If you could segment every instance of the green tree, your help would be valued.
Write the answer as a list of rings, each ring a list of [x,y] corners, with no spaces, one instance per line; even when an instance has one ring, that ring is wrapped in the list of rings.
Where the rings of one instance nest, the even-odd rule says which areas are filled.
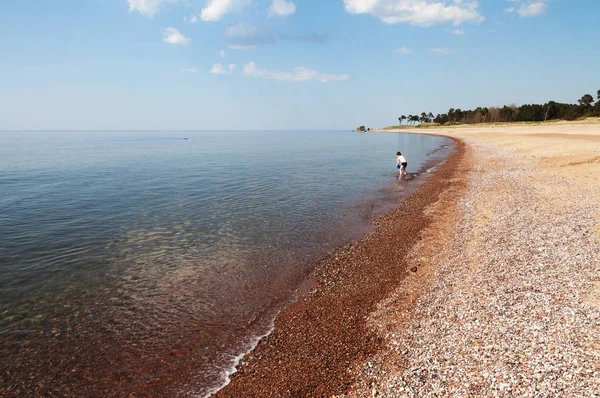
[[[597,94],[597,98],[600,102],[600,90],[598,90]]]
[[[578,101],[581,106],[589,107],[594,101],[593,97],[589,94],[584,94],[580,100],[578,100]]]
[[[463,116],[463,112],[460,108],[456,108],[458,109],[454,110],[455,121],[458,122],[462,122]]]
[[[433,123],[434,117],[434,116],[432,112],[429,112],[428,117],[431,123],[432,121]]]
[[[407,119],[408,118],[404,115],[401,116],[402,121]]]

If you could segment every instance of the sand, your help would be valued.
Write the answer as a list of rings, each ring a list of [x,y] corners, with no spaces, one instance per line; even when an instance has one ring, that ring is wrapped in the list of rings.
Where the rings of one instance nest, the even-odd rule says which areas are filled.
[[[351,397],[378,396],[402,397],[441,396],[552,396],[587,397],[600,395],[600,185],[600,125],[563,124],[512,127],[508,126],[435,129],[435,133],[460,138],[468,144],[471,162],[466,191],[455,203],[459,210],[458,218],[450,209],[425,231],[420,245],[415,246],[411,256],[431,259],[426,274],[407,280],[371,312],[368,322],[384,341],[386,346],[354,372],[355,383],[352,392],[339,395]],[[396,303],[408,295],[416,297],[409,308],[398,307]]]
[[[600,396],[600,124],[561,123],[537,126],[507,126],[401,130],[405,132],[441,134],[459,139],[467,145],[399,209],[384,217],[371,235],[327,258],[317,269],[318,284],[312,294],[287,310],[278,318],[274,332],[260,343],[228,387],[216,395],[222,397],[371,396],[410,397],[433,396]]]
[[[464,180],[458,175],[465,175],[462,164],[465,153],[463,144],[458,143],[456,152],[439,171],[432,176],[396,210],[379,219],[372,233],[354,244],[341,248],[318,264],[315,272],[316,286],[309,295],[282,312],[276,321],[274,331],[259,343],[255,350],[245,358],[239,371],[235,373],[230,384],[215,395],[219,397],[283,397],[330,396],[349,391],[355,382],[354,377],[348,370],[356,368],[385,347],[384,342],[366,321],[378,302],[384,299],[398,287],[402,280],[412,273],[411,268],[419,268],[421,264],[409,262],[406,256],[421,238],[421,231],[434,221],[435,215],[424,211],[443,197],[457,197],[465,187]]]

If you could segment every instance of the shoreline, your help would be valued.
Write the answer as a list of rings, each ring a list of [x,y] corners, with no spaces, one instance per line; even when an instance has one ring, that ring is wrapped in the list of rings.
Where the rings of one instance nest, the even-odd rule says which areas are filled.
[[[276,319],[273,331],[259,342],[255,348],[241,360],[241,365],[230,379],[230,383],[215,393],[214,397],[257,396],[327,396],[345,393],[355,382],[347,370],[380,350],[383,342],[370,331],[365,319],[375,306],[404,279],[414,274],[410,269],[415,267],[406,257],[414,244],[420,240],[420,232],[432,222],[425,210],[448,190],[460,190],[462,185],[456,174],[467,152],[463,141],[449,137],[454,141],[455,151],[419,188],[401,203],[399,207],[378,219],[372,232],[359,241],[340,248],[318,263],[313,273],[316,286],[307,294],[281,312]]]
[[[368,199],[361,199],[350,207],[361,207],[366,205],[371,208],[369,219],[361,235],[346,241],[337,246],[333,250],[311,262],[310,270],[301,279],[300,283],[291,297],[277,312],[274,318],[270,320],[270,327],[263,334],[252,337],[246,350],[233,358],[232,365],[223,371],[224,380],[222,384],[212,388],[201,397],[207,398],[213,396],[231,383],[232,376],[236,374],[248,356],[252,353],[260,342],[271,334],[275,327],[275,323],[281,311],[310,296],[313,291],[317,286],[317,279],[316,272],[318,266],[340,251],[353,245],[371,234],[379,223],[380,219],[394,211],[408,198],[413,194],[451,158],[456,152],[456,140],[447,137],[447,141],[425,155],[427,159],[420,164],[419,168],[407,175],[402,182],[402,193],[396,193],[391,197],[381,198],[372,193]],[[382,192],[396,189],[397,179],[392,184],[380,188],[375,192]]]
[[[371,132],[406,132],[406,130],[413,130],[417,132],[426,134],[427,129],[435,131],[440,130],[469,129],[476,129],[483,130],[487,128],[524,128],[547,127],[555,127],[584,126],[600,126],[600,117],[590,117],[582,120],[556,120],[533,122],[490,122],[470,124],[465,123],[450,125],[442,125],[408,126],[391,126],[371,129]]]
[[[489,128],[437,129],[436,133],[463,139],[472,153],[472,171],[469,175],[467,190],[454,204],[457,210],[454,219],[442,216],[433,227],[427,244],[416,248],[414,256],[426,254],[431,258],[429,276],[416,283],[405,283],[378,305],[368,319],[371,327],[387,346],[352,373],[358,381],[350,392],[339,397],[390,396],[584,396],[600,395],[600,268],[600,126],[572,124],[557,126],[507,126],[492,132]],[[408,294],[416,298],[406,312],[396,303]]]

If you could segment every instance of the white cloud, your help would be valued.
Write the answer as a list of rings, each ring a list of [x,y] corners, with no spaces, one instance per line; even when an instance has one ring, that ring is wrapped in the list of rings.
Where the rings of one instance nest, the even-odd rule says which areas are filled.
[[[389,24],[404,23],[421,26],[430,26],[447,23],[458,25],[465,23],[480,23],[486,19],[478,12],[478,0],[472,0],[468,1],[460,0],[450,0],[446,1],[432,0],[344,0],[345,8],[347,12],[355,14],[370,14]]]
[[[218,21],[226,14],[234,12],[239,12],[245,7],[251,3],[251,0],[209,0],[206,6],[201,11],[201,16],[202,20],[207,21]]]
[[[228,56],[227,52],[226,52],[223,50],[221,50],[220,53],[221,58],[223,58],[223,59],[227,57]]]
[[[294,3],[290,0],[272,0],[272,3],[268,11],[269,16],[277,16],[284,17],[292,14],[296,12],[296,7]]]
[[[448,48],[436,48],[432,49],[432,51],[440,55],[453,55],[457,52],[455,50]]]
[[[128,0],[129,8],[129,12],[133,12],[136,11],[145,16],[153,17],[158,11],[163,0]]]
[[[222,64],[218,63],[212,65],[212,67],[209,71],[209,73],[214,74],[229,74],[234,72],[236,68],[236,64],[230,64],[226,66]]]
[[[129,12],[137,11],[142,15],[148,17],[152,17],[156,15],[159,11],[163,3],[175,3],[179,0],[128,0],[129,8]]]
[[[190,43],[191,39],[187,37],[180,33],[177,29],[173,28],[165,28],[163,35],[164,35],[163,40],[165,43],[179,45],[186,45]]]
[[[414,51],[405,47],[402,47],[394,51],[398,54],[406,55],[414,53],[412,52]]]
[[[505,10],[506,12],[511,13],[516,12],[520,17],[524,18],[528,18],[543,15],[548,7],[546,3],[551,0],[510,0],[508,2],[517,3],[517,7],[510,7]]]
[[[461,36],[465,34],[464,30],[460,29],[455,29],[453,32],[454,36],[455,35]]]
[[[305,67],[297,67],[291,72],[284,72],[270,71],[259,68],[254,62],[250,62],[244,66],[242,74],[246,76],[263,78],[264,79],[280,81],[292,81],[296,82],[317,80],[322,83],[326,83],[330,81],[345,81],[351,77],[347,74],[323,74]]]
[[[198,19],[199,18],[195,15],[190,15],[192,16],[185,16],[183,20],[185,22],[183,23],[188,23],[193,24],[197,23]]]

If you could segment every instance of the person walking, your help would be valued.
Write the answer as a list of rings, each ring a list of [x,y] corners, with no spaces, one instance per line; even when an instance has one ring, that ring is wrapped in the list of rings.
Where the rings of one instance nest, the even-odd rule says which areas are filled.
[[[403,177],[402,176],[407,174],[406,169],[407,165],[407,161],[405,158],[401,153],[402,152],[397,152],[397,169],[399,169],[399,177]]]

